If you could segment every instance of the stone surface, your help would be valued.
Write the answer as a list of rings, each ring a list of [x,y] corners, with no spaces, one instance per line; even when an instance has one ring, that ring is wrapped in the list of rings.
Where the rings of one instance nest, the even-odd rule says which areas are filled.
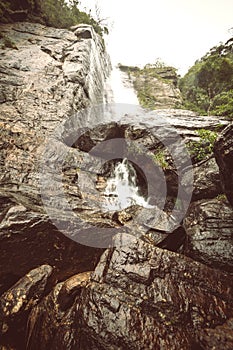
[[[208,350],[219,349],[231,350],[233,347],[233,319],[230,319],[222,325],[220,325],[213,329],[204,329],[201,333],[200,331],[199,339],[202,349]]]
[[[182,182],[184,186],[190,186],[190,172],[193,171],[193,190],[192,201],[196,201],[202,199],[209,199],[214,198],[223,193],[223,191],[220,180],[219,169],[217,164],[214,158],[210,158],[212,159],[197,164],[190,170],[185,173],[184,177]]]
[[[200,344],[203,329],[210,329],[216,337],[217,335],[216,327],[225,323],[233,315],[232,302],[232,279],[228,279],[226,274],[209,268],[186,257],[154,247],[141,241],[131,240],[130,246],[123,246],[105,252],[90,279],[84,283],[74,302],[66,312],[62,311],[60,307],[55,307],[62,286],[58,287],[35,308],[30,315],[29,328],[29,349],[83,349],[112,349],[182,349],[187,350],[196,344]],[[121,240],[126,241],[124,234]],[[53,327],[56,322],[58,328]],[[38,341],[43,345],[38,346]]]
[[[93,249],[79,245],[63,236],[51,222],[43,207],[39,185],[40,175],[40,161],[47,138],[55,128],[71,114],[83,107],[102,101],[103,96],[102,88],[110,67],[109,59],[104,49],[103,42],[88,25],[88,30],[92,32],[92,38],[79,38],[72,31],[61,29],[49,28],[39,24],[29,23],[15,23],[1,26],[1,32],[14,43],[17,49],[0,47],[0,95],[1,99],[0,114],[1,139],[0,144],[0,198],[1,204],[0,227],[1,252],[0,263],[0,292],[4,291],[12,285],[29,270],[43,264],[49,264],[55,267],[53,274],[53,283],[61,279],[67,278],[76,272],[80,272],[87,268],[93,269],[103,250]],[[74,184],[70,183],[65,190],[78,198],[79,194]],[[78,26],[77,30],[81,32],[87,30],[87,26]],[[66,169],[64,172],[69,181],[70,173]],[[70,168],[72,173],[76,175],[77,169]]]
[[[224,130],[218,139],[215,144],[214,151],[215,155],[220,171],[220,173],[224,190],[231,205],[233,205],[233,125],[231,124]]]
[[[22,277],[18,282],[0,297],[0,333],[2,339],[8,340],[17,346],[17,338],[21,342],[21,338],[24,333],[27,322],[27,317],[32,308],[37,304],[44,295],[48,280],[52,272],[52,267],[48,265],[43,265],[29,272],[28,272],[26,276]]]
[[[218,198],[210,200],[203,200],[198,202],[194,202],[191,206],[188,214],[184,221],[184,225],[188,238],[186,248],[186,254],[194,259],[202,262],[210,266],[223,269],[233,273],[233,238],[232,234],[233,230],[233,210],[223,195]]]

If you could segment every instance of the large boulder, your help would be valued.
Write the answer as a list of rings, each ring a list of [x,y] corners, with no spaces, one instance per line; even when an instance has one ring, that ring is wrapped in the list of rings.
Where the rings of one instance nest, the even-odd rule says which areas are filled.
[[[184,256],[154,247],[141,241],[129,239],[124,235],[119,239],[130,246],[124,245],[115,249],[107,250],[103,255],[96,269],[89,279],[89,275],[74,278],[73,286],[76,291],[76,299],[70,303],[66,302],[66,308],[59,302],[62,289],[67,290],[60,285],[38,305],[34,308],[29,318],[28,339],[28,350],[45,349],[102,349],[133,349],[189,349],[196,344],[200,344],[201,331],[206,328],[214,330],[217,326],[225,323],[233,314],[232,305],[232,296],[233,286],[232,281],[226,273],[211,269]],[[50,307],[57,304],[56,308]]]
[[[216,142],[214,148],[215,157],[218,164],[224,190],[229,201],[233,206],[233,125],[231,124],[224,130]]]
[[[187,236],[186,248],[185,251],[187,255],[210,266],[226,270],[233,273],[233,239],[232,235],[233,229],[233,211],[225,197],[220,195],[216,198],[211,200],[203,200],[193,203],[190,207],[189,212],[184,221],[184,226],[186,230]]]
[[[195,201],[203,199],[211,199],[216,197],[221,194],[223,191],[220,180],[219,169],[217,164],[214,158],[210,158],[195,165],[190,169],[186,171],[182,180],[183,187],[190,186],[190,173],[193,172],[193,182],[192,184],[193,188],[192,197],[192,201]]]

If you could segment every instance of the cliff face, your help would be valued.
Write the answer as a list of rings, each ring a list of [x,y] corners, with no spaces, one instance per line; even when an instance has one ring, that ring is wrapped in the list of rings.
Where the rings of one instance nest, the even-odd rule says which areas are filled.
[[[74,259],[80,260],[77,256],[77,244],[62,237],[45,216],[41,209],[40,192],[38,184],[39,169],[38,160],[42,152],[44,143],[47,137],[59,123],[76,111],[89,105],[102,102],[104,81],[109,72],[110,63],[101,38],[93,31],[92,27],[85,25],[74,27],[72,31],[46,27],[39,24],[25,23],[1,25],[0,56],[0,104],[1,149],[0,172],[1,229],[1,244],[2,254],[0,274],[0,289],[3,290],[20,276],[43,261],[54,266],[59,270],[61,266],[67,266],[70,275],[80,263],[74,263]],[[95,260],[90,252],[86,255],[81,253],[83,259],[88,258],[92,267]],[[65,251],[74,251],[70,256]]]

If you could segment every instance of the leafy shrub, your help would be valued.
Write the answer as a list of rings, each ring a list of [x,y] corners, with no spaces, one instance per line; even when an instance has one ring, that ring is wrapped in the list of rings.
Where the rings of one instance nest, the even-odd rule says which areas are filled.
[[[195,160],[200,161],[205,159],[210,155],[214,152],[213,151],[214,143],[216,139],[218,134],[216,132],[204,129],[198,129],[197,132],[200,138],[199,142],[191,141],[188,145],[188,147],[189,151]]]

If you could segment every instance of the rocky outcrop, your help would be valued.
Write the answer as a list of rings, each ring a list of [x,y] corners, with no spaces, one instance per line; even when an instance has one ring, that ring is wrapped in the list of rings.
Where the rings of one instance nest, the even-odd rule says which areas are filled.
[[[45,289],[49,278],[52,272],[52,267],[48,265],[43,265],[27,273],[27,275],[23,277],[12,287],[0,297],[0,330],[1,338],[3,338],[3,342],[11,339],[10,343],[18,346],[23,340],[23,336],[27,322],[28,315],[32,308],[41,300],[45,293]],[[24,347],[26,345],[20,344]]]
[[[216,268],[221,268],[231,272],[233,271],[233,247],[232,243],[233,221],[233,211],[231,207],[224,197],[225,196],[220,196],[216,199],[210,200],[203,200],[198,202],[194,202],[190,207],[189,212],[184,221],[184,225],[188,237],[186,245],[186,254],[196,260]]]
[[[227,279],[224,273],[214,270],[180,255],[156,248],[141,241],[131,240],[129,245],[106,251],[102,257],[95,271],[89,279],[88,275],[74,277],[77,292],[75,301],[64,311],[59,302],[59,297],[64,285],[60,285],[33,310],[30,316],[29,327],[28,331],[30,335],[28,349],[97,349],[189,349],[200,343],[200,338],[204,343],[203,330],[208,334],[217,327],[224,324],[232,315],[232,281]],[[121,238],[124,241],[128,239],[124,234]]]
[[[231,123],[224,131],[220,136],[215,145],[214,151],[217,163],[218,163],[223,186],[224,187],[224,191],[231,205],[233,205],[233,126]]]
[[[200,163],[198,163],[185,173],[183,180],[183,185],[188,187],[190,175],[191,170],[193,173],[193,187],[192,200],[195,201],[202,199],[210,199],[214,198],[224,192],[221,185],[219,172],[219,168],[214,158],[210,158]]]

